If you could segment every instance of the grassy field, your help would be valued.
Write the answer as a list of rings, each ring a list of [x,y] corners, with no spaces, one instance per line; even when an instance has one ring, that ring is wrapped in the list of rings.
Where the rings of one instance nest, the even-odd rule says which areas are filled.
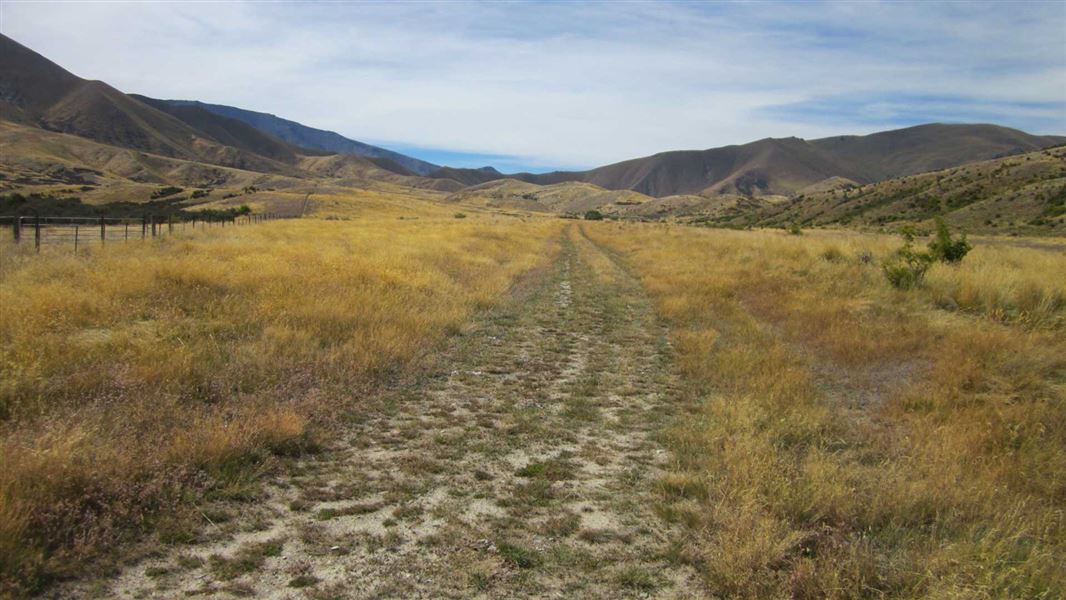
[[[720,597],[1054,598],[1066,591],[1066,336],[1062,335],[1066,301],[1066,254],[995,245],[978,247],[958,266],[935,265],[922,288],[903,293],[888,286],[877,264],[900,244],[896,238],[841,233],[738,232],[605,224],[585,227],[592,239],[615,250],[636,272],[672,330],[678,365],[688,385],[688,413],[665,436],[677,463],[661,480],[664,518],[686,524],[691,534],[681,550]]]
[[[498,317],[482,343],[492,366],[465,363],[451,373],[459,388],[483,391],[409,405],[419,423],[453,422],[452,404],[476,400],[488,403],[462,439],[523,446],[527,431],[543,432],[537,443],[561,439],[548,423],[569,423],[582,393],[607,407],[637,394],[635,357],[657,355],[655,316],[667,326],[672,346],[657,377],[681,380],[652,393],[668,427],[641,447],[651,457],[658,439],[670,457],[665,471],[650,470],[639,491],[608,494],[630,516],[652,505],[667,525],[669,550],[645,558],[695,571],[703,581],[695,596],[755,598],[1056,598],[1066,587],[1066,277],[1066,256],[1055,243],[1031,244],[1020,238],[983,240],[958,266],[935,264],[921,287],[903,292],[888,285],[879,266],[901,244],[899,238],[841,231],[733,231],[662,225],[562,221],[422,202],[368,190],[353,198],[325,195],[311,198],[312,218],[198,232],[83,251],[46,247],[40,256],[0,245],[0,595],[22,595],[95,566],[104,571],[154,550],[135,540],[188,543],[207,520],[203,502],[249,502],[285,462],[280,457],[318,452],[323,438],[347,431],[352,455],[395,442],[390,427],[362,439],[343,420],[388,382],[418,370],[421,358],[503,298],[521,275],[554,264],[544,287],[518,317]],[[507,568],[525,589],[584,576],[564,571],[573,553],[623,551],[590,534],[567,542],[583,521],[578,509],[565,504],[573,525],[565,534],[517,519],[507,525],[547,562],[537,568],[505,556],[472,582],[484,590]],[[511,482],[521,491],[530,474],[507,463],[472,483],[431,471],[443,498],[461,498],[470,488],[486,488],[481,503]],[[562,489],[594,484],[602,470],[574,448],[570,476],[541,483],[545,497],[572,500]],[[568,434],[605,439],[635,424],[596,417]],[[654,591],[657,570],[644,567],[637,578],[609,573],[609,589]],[[437,448],[446,434],[403,425],[404,448]],[[534,409],[545,413],[534,422],[496,429],[495,418]],[[346,454],[323,459],[326,479],[353,469]],[[480,455],[435,456],[465,473]],[[645,305],[648,318],[612,323]],[[484,522],[475,531],[502,531],[500,523]],[[570,376],[583,383],[550,388]],[[452,559],[468,561],[466,545]]]
[[[520,275],[544,263],[553,255],[560,223],[479,216],[456,220],[453,211],[375,198],[343,210],[324,206],[328,219],[282,221],[91,249],[75,257],[68,248],[46,248],[39,256],[4,247],[0,252],[0,457],[0,595],[30,592],[52,579],[80,572],[90,560],[111,558],[116,544],[153,530],[162,537],[183,535],[190,508],[201,498],[248,498],[279,456],[313,450],[316,432],[327,430],[336,413],[358,408],[361,396],[389,378],[409,370],[434,343],[455,332],[478,311],[493,305]]]

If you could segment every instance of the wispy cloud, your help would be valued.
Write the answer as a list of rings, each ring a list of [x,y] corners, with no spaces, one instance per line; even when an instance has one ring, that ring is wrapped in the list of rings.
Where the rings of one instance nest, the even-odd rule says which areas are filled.
[[[1066,6],[1062,3],[638,3],[571,3],[129,4],[25,4],[6,1],[0,5],[0,30],[83,76],[105,80],[124,90],[160,97],[192,98],[270,112],[360,139],[470,166],[484,159],[515,168],[585,167],[671,149],[708,147],[772,136],[816,136],[865,132],[928,121],[988,121],[1044,133],[1066,133]]]

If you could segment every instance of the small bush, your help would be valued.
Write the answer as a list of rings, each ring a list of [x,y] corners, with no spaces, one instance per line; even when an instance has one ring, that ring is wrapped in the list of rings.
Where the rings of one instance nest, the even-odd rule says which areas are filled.
[[[170,196],[182,192],[184,188],[172,186],[164,186],[152,193],[151,198],[156,199],[165,197]]]
[[[828,262],[840,262],[844,260],[844,254],[837,246],[830,246],[821,252],[820,255],[822,259]]]
[[[793,235],[802,235],[802,231],[801,226],[797,223],[792,223],[788,228],[788,232]]]
[[[454,214],[454,218],[459,219],[463,219],[467,217],[466,213],[458,212]]]
[[[500,543],[498,547],[499,554],[504,561],[516,567],[523,569],[529,569],[537,567],[542,564],[542,559],[535,551],[507,543]]]
[[[949,230],[943,219],[937,217],[936,222],[937,229],[934,240],[929,243],[929,254],[933,260],[949,263],[959,263],[973,247],[967,241],[965,233],[960,234],[959,239],[953,239]]]
[[[911,289],[919,285],[923,280],[934,258],[927,253],[915,251],[913,247],[913,233],[909,230],[904,230],[903,234],[905,241],[904,245],[896,251],[895,256],[883,264],[882,268],[886,278],[892,286],[898,289]]]
[[[588,210],[584,215],[584,220],[596,220],[596,221],[604,219],[604,215],[597,210]]]

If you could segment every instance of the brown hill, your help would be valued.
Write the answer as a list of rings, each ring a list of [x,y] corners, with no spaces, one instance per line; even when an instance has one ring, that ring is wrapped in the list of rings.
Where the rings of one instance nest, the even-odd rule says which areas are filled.
[[[797,196],[785,203],[745,214],[723,215],[712,222],[722,225],[780,226],[795,223],[809,226],[844,225],[874,228],[896,228],[905,224],[927,226],[935,216],[942,215],[951,224],[971,231],[987,233],[1066,234],[1066,145],[1037,151],[935,171],[895,178],[871,184],[816,189]]]
[[[346,154],[336,154],[325,156],[301,156],[298,165],[302,170],[315,176],[332,178],[339,185],[357,185],[368,180],[381,181],[414,188],[428,189],[446,192],[454,192],[464,187],[461,183],[448,179],[438,179],[416,176],[388,159],[372,159]],[[391,169],[398,169],[399,173]]]
[[[955,125],[931,124],[861,136],[844,136],[807,141],[799,138],[769,138],[747,144],[697,151],[674,151],[612,164],[587,171],[505,175],[499,174],[496,178],[510,178],[543,185],[572,181],[590,183],[611,190],[631,190],[652,196],[736,194],[754,197],[769,195],[793,195],[806,187],[834,177],[865,183],[1036,150],[1066,142],[1064,137],[1031,135],[1021,131],[993,125]],[[481,170],[448,169],[447,177],[470,184],[493,180],[493,173]]]
[[[631,191],[606,190],[591,184],[575,182],[566,182],[543,186],[513,179],[503,179],[465,188],[447,197],[445,201],[492,208],[515,209],[563,214],[581,214],[594,209],[606,214],[622,214],[629,208],[650,201],[650,197]]]
[[[295,164],[301,155],[323,155],[328,153],[294,146],[241,121],[218,115],[195,105],[177,105],[136,94],[128,95],[145,104],[172,116],[222,144],[243,150],[290,165]]]
[[[73,134],[106,144],[177,158],[263,172],[290,173],[291,169],[283,163],[236,146],[229,146],[175,117],[119,91],[103,82],[81,79],[38,54],[0,34],[0,116],[13,121],[59,132]]]
[[[478,169],[446,167],[442,167],[430,173],[428,177],[444,179],[449,179],[457,181],[466,186],[473,186],[488,182],[508,178],[493,167],[483,167]]]
[[[1029,152],[1066,142],[1066,136],[1036,136],[1005,127],[983,124],[964,125],[929,124],[861,136],[842,136],[812,140],[810,144],[834,157],[836,161],[863,175],[861,182],[865,183],[924,172],[949,168],[972,162],[992,159]]]

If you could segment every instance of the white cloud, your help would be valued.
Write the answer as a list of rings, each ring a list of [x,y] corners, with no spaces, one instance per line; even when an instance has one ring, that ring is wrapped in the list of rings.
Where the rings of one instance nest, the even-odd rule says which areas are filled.
[[[709,147],[771,136],[815,136],[876,130],[880,124],[850,119],[805,118],[802,110],[793,110],[785,123],[768,107],[831,102],[833,98],[867,98],[873,113],[900,97],[956,98],[956,103],[926,104],[949,112],[968,105],[993,106],[1004,124],[1066,133],[1066,7],[1060,4],[762,4],[317,4],[150,3],[36,4],[4,2],[0,7],[0,30],[83,77],[102,79],[125,91],[167,98],[190,98],[270,112],[365,141],[515,156],[532,165],[591,166],[671,149]]]

